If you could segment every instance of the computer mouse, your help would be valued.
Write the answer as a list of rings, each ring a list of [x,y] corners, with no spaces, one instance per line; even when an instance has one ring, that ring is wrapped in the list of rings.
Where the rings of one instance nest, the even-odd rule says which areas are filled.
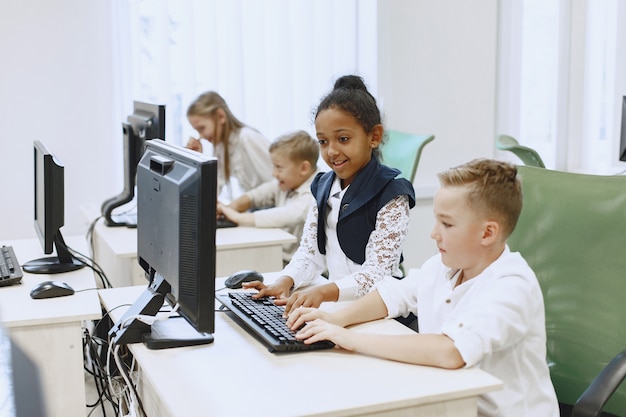
[[[30,294],[31,298],[36,299],[40,299],[56,297],[66,296],[74,294],[74,289],[66,283],[58,281],[43,281],[32,288]]]
[[[259,281],[263,282],[264,278],[259,272],[252,270],[243,270],[234,273],[227,278],[225,282],[225,287],[232,289],[238,289],[242,287],[242,283],[244,282]]]

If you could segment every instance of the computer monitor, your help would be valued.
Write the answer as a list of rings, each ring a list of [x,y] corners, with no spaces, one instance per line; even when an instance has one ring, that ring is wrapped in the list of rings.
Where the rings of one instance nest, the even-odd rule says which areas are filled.
[[[110,340],[115,344],[145,342],[150,349],[192,345],[212,342],[214,329],[215,255],[215,245],[217,190],[217,159],[157,139],[147,142],[146,151],[137,167],[137,204],[138,214],[137,237],[137,250],[138,260],[149,281],[148,287],[117,323],[109,331]],[[158,320],[154,319],[165,301],[172,306],[178,306],[177,313],[181,316]]]
[[[626,95],[622,99],[622,131],[620,136],[619,147],[619,160],[626,163]]]
[[[101,212],[107,226],[119,226],[136,227],[136,215],[125,213],[113,214],[113,210],[132,201],[134,197],[137,166],[145,148],[146,141],[157,138],[165,140],[165,105],[152,104],[138,101],[134,101],[134,109],[132,114],[127,117],[127,121],[122,123],[124,164],[124,187],[121,193],[105,201],[101,207]]]
[[[83,267],[85,264],[72,255],[65,243],[60,230],[64,223],[64,166],[46,147],[42,142],[34,140],[34,226],[45,254],[51,254],[56,248],[56,256],[40,258],[26,262],[22,265],[22,269],[30,273],[53,274],[72,271]]]

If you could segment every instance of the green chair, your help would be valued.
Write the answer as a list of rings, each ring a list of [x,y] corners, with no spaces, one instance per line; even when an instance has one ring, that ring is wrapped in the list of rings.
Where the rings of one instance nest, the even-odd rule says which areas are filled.
[[[399,169],[402,172],[400,176],[405,178],[412,182],[414,178],[421,155],[423,149],[425,145],[434,140],[434,135],[421,135],[402,132],[395,130],[388,130],[386,139],[382,144],[381,148],[383,163],[391,167]]]
[[[547,339],[547,359],[563,416],[585,417],[590,416],[623,416],[626,411],[626,384],[620,385],[626,376],[626,176],[607,176],[576,174],[526,166],[518,166],[523,192],[523,209],[517,225],[508,242],[511,250],[520,252],[535,272],[540,283],[545,303]]]
[[[539,154],[534,150],[528,147],[519,144],[517,140],[508,135],[500,135],[496,141],[496,148],[500,150],[510,151],[516,155],[525,165],[543,168],[545,168],[545,164]]]

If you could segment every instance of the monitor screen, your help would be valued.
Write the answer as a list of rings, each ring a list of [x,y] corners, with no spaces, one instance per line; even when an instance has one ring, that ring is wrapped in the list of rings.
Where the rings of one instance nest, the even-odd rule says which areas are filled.
[[[105,201],[101,207],[101,212],[107,226],[119,226],[136,227],[136,213],[132,210],[128,213],[124,211],[113,213],[115,209],[132,201],[134,197],[137,166],[144,151],[146,141],[157,138],[165,140],[165,105],[161,105],[135,101],[133,113],[127,117],[127,121],[122,123],[124,164],[124,187],[121,193]]]
[[[29,261],[22,265],[22,269],[31,273],[53,274],[71,271],[81,268],[85,265],[71,254],[64,241],[60,230],[64,223],[64,166],[46,147],[42,142],[34,140],[34,226],[45,254],[51,254],[55,248],[57,256],[46,257]]]
[[[148,287],[141,296],[109,332],[114,344],[145,342],[149,348],[163,348],[211,342],[214,330],[215,246],[217,191],[217,159],[157,139],[147,142],[146,151],[137,167],[137,207],[138,213],[137,236],[137,252],[139,264],[144,270],[149,281]],[[179,316],[160,320],[152,319],[162,307],[164,300],[174,307]]]
[[[622,99],[622,131],[620,136],[619,147],[619,160],[626,163],[626,95]]]

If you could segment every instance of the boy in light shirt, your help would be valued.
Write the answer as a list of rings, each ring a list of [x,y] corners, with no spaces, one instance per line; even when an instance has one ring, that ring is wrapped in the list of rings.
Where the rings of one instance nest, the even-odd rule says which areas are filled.
[[[501,379],[504,384],[503,389],[478,397],[479,416],[559,417],[559,408],[546,361],[546,339],[544,305],[541,289],[534,273],[519,253],[510,251],[505,241],[513,231],[522,207],[521,187],[515,165],[499,161],[479,159],[438,174],[441,185],[434,198],[435,224],[430,236],[436,241],[439,253],[425,262],[422,268],[412,270],[404,280],[389,278],[379,283],[371,292],[338,311],[332,312],[309,308],[298,308],[289,315],[288,324],[295,330],[308,323],[297,335],[309,344],[319,340],[332,340],[338,347],[365,354],[405,362],[451,369],[476,366]],[[385,318],[406,316],[410,311],[418,316],[420,333],[400,336],[366,334],[344,329],[349,325]]]
[[[317,171],[317,161],[319,157],[319,144],[305,131],[297,131],[281,136],[272,143],[269,150],[273,166],[272,176],[276,179],[265,183],[247,192],[227,205],[218,204],[217,211],[218,215],[223,215],[228,219],[241,226],[252,226],[262,228],[280,228],[297,237],[296,243],[283,245],[283,260],[285,264],[289,262],[299,243],[301,237],[305,219],[313,198],[310,189],[311,183]]]

